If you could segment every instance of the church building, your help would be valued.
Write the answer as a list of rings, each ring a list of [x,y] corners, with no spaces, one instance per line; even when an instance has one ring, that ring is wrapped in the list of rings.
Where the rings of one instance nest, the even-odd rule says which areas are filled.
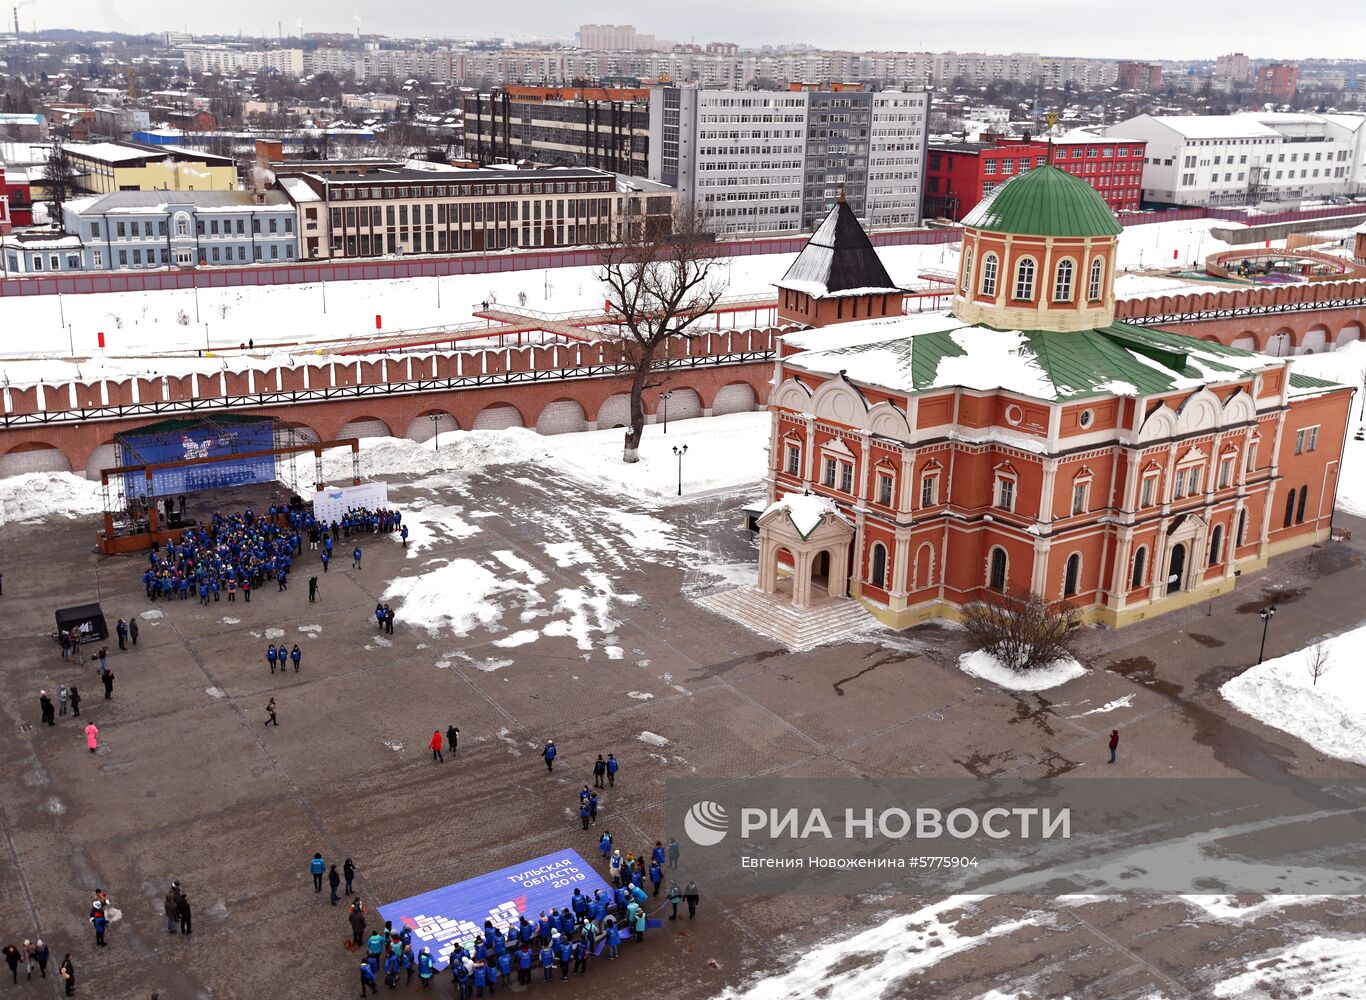
[[[1076,603],[1087,620],[1122,625],[1228,592],[1239,573],[1263,568],[1273,556],[1328,538],[1351,399],[1350,388],[1293,373],[1293,362],[1114,320],[1113,282],[1119,223],[1098,193],[1083,180],[1047,165],[1008,180],[967,216],[951,313],[901,315],[900,296],[847,204],[837,203],[778,287],[783,315],[808,327],[785,336],[769,402],[772,420],[767,510],[759,517],[759,588],[773,600],[812,613],[840,598],[855,598],[884,623],[900,628],[936,617],[949,618],[988,592],[1031,593]]]

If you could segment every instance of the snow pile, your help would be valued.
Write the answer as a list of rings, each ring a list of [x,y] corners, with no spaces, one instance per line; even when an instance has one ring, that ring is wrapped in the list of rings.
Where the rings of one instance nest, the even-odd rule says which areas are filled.
[[[64,472],[36,472],[0,478],[0,524],[52,516],[78,517],[100,512],[103,508],[102,488],[99,482]]]
[[[1220,690],[1224,698],[1245,714],[1305,741],[1321,752],[1366,766],[1366,675],[1358,668],[1361,643],[1366,640],[1365,626],[1255,666],[1224,684]],[[1322,647],[1329,656],[1329,669],[1314,683],[1307,664],[1313,651]]]
[[[489,466],[545,460],[548,452],[547,438],[525,428],[510,428],[505,430],[482,430],[449,432],[441,436],[440,449],[435,449],[431,443],[391,437],[364,438],[360,443],[359,462],[361,477],[366,480],[394,475],[428,475],[439,472],[478,472]],[[349,481],[352,477],[352,456],[349,448],[333,448],[323,453],[323,475],[327,482]]]
[[[1025,691],[1039,691],[1055,687],[1086,674],[1085,668],[1074,659],[1068,658],[1054,662],[1048,666],[1026,672],[1019,672],[1009,669],[995,657],[982,649],[962,655],[959,659],[959,668],[969,675],[990,682],[1008,690]]]
[[[678,457],[673,454],[673,445],[688,445],[682,464],[684,495],[757,482],[766,467],[771,417],[764,410],[672,422],[667,437],[659,426],[646,427],[636,464],[622,462],[623,430],[618,428],[544,436],[526,428],[443,432],[438,451],[431,443],[391,437],[363,438],[360,443],[359,464],[361,479],[379,479],[399,475],[429,476],[444,473],[476,473],[493,466],[524,463],[553,468],[580,481],[639,498],[656,500],[676,496],[678,485]],[[349,483],[353,474],[351,449],[337,448],[323,452],[323,474],[327,483]],[[615,514],[630,532],[630,515]]]
[[[481,564],[468,559],[455,559],[418,576],[397,578],[388,585],[381,598],[384,602],[402,600],[401,613],[403,619],[432,630],[448,625],[458,635],[465,635],[476,626],[496,624],[502,613],[501,605],[494,600],[496,595],[507,589],[507,585]]]
[[[1028,927],[1048,924],[1049,916],[1034,912],[972,932],[959,931],[959,924],[972,913],[982,896],[953,896],[909,914],[895,916],[878,925],[841,940],[829,941],[799,953],[780,965],[780,971],[721,994],[719,1000],[788,1000],[793,997],[839,996],[871,1000],[906,995],[907,984],[943,960]]]
[[[800,535],[804,538],[808,537],[819,525],[825,516],[832,513],[837,517],[843,517],[834,503],[827,498],[811,494],[789,494],[770,505],[764,512],[760,519],[775,511],[785,511]]]

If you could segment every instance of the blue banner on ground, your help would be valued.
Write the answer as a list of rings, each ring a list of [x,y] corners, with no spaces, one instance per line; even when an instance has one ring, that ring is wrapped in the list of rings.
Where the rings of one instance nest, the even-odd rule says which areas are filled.
[[[125,473],[125,496],[157,496],[222,488],[249,483],[273,481],[277,475],[274,455],[241,459],[240,454],[272,449],[274,445],[273,423],[268,421],[214,427],[187,423],[183,426],[150,432],[121,435],[119,439],[125,447],[125,465],[154,464],[192,459],[206,460],[201,464],[154,471],[149,495],[145,472]]]
[[[485,920],[490,919],[502,929],[522,916],[535,923],[542,911],[569,906],[575,888],[590,898],[596,889],[610,895],[611,887],[576,851],[565,849],[513,866],[379,907],[380,916],[397,927],[405,925],[413,929],[413,949],[419,953],[424,946],[430,948],[438,970],[446,968],[455,943],[459,941],[469,949],[476,934],[482,934]]]

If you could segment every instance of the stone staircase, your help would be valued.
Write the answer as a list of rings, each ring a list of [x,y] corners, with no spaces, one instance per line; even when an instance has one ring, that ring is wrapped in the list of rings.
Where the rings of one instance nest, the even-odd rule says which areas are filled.
[[[697,603],[713,612],[737,622],[754,631],[798,650],[834,642],[884,628],[858,601],[851,598],[823,598],[804,610],[796,609],[784,595],[768,595],[753,586],[724,590],[696,598]]]

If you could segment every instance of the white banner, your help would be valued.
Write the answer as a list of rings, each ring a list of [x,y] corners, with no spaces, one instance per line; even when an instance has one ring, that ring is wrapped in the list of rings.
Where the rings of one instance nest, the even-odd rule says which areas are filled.
[[[388,487],[386,482],[372,482],[353,486],[329,488],[315,493],[312,499],[315,516],[319,522],[329,523],[335,520],[339,521],[344,513],[351,508],[363,507],[371,510],[388,507]]]

